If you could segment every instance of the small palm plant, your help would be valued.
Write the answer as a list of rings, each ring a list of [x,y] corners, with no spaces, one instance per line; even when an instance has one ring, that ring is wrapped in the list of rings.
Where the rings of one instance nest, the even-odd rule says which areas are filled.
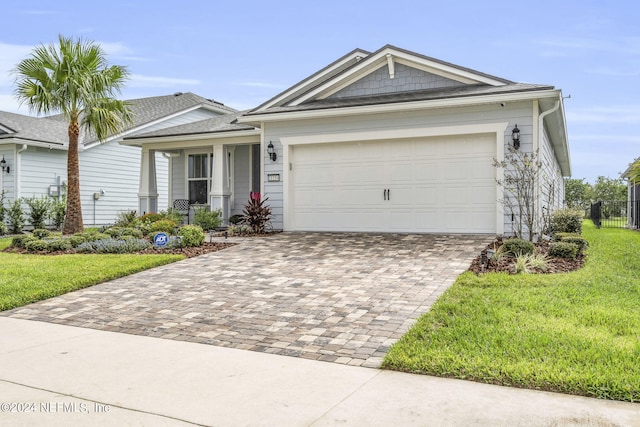
[[[243,211],[244,217],[242,222],[250,227],[253,233],[265,233],[267,224],[269,223],[271,216],[271,211],[270,207],[264,204],[269,198],[262,199],[260,192],[251,192],[249,201],[244,207]]]

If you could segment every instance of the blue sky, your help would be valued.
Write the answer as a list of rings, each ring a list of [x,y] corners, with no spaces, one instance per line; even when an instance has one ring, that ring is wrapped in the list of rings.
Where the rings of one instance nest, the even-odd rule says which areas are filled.
[[[134,98],[190,91],[240,109],[252,108],[321,68],[356,47],[372,51],[389,44],[515,81],[553,85],[572,97],[565,102],[574,178],[585,178],[591,183],[600,175],[616,178],[640,152],[640,7],[636,1],[520,1],[350,1],[199,1],[120,1],[100,2],[68,0],[61,2],[23,0],[4,3],[0,33],[0,110],[28,113],[13,98],[13,81],[8,72],[38,44],[56,42],[58,34],[95,40],[106,49],[110,63],[127,66],[133,75],[122,97]]]

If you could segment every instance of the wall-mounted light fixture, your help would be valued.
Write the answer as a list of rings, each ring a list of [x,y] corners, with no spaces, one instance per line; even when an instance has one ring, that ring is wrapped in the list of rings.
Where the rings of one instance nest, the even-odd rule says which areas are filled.
[[[520,148],[520,131],[516,124],[513,130],[512,131],[512,136],[513,146],[516,150]]]
[[[267,147],[267,153],[268,153],[271,160],[275,162],[277,158],[277,155],[274,146],[271,141],[270,141]]]
[[[3,157],[1,161],[0,159],[0,165],[2,172],[10,173],[10,166],[8,166],[3,154]]]

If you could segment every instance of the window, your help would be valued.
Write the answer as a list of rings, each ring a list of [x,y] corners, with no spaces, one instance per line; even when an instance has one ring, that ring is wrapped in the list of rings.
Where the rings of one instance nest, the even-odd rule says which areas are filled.
[[[208,204],[208,197],[210,190],[211,181],[212,159],[211,154],[192,154],[188,156],[188,191],[190,204]]]

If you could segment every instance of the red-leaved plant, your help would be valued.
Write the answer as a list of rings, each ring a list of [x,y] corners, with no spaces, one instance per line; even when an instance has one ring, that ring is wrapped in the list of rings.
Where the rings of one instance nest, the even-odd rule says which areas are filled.
[[[244,216],[243,219],[243,223],[251,227],[253,233],[265,233],[265,229],[271,217],[271,211],[270,207],[264,204],[269,198],[262,199],[260,192],[251,192],[249,201],[244,207],[243,212]]]

